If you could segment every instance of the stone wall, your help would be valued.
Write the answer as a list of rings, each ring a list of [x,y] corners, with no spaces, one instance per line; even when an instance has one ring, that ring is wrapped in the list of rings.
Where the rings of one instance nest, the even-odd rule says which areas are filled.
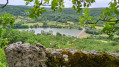
[[[11,44],[3,50],[5,50],[5,52],[6,56],[8,65],[8,67],[119,67],[119,54],[111,53],[102,52],[92,51],[82,51],[74,49],[52,49],[46,48],[40,44],[32,45],[31,45],[28,43],[22,44],[22,42],[16,42],[18,43]]]

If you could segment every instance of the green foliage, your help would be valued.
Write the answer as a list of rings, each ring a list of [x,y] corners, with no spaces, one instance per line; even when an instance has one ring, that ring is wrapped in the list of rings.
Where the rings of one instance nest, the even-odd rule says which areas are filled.
[[[14,21],[14,17],[9,14],[4,14],[6,15],[0,15],[0,22],[1,26],[7,26],[8,24],[13,25]]]
[[[95,25],[92,25],[90,27],[88,23],[91,23],[89,22],[93,23],[95,22],[91,20],[94,20],[94,17],[91,17],[89,14],[89,9],[85,8],[84,10],[83,8],[84,13],[81,17],[80,15],[79,21],[82,25],[83,27],[86,23],[86,26],[88,26],[91,28],[95,28]]]
[[[72,8],[78,12],[76,13],[80,13],[81,11],[81,9],[84,5],[84,7],[88,7],[92,4],[90,3],[94,3],[96,1],[94,0],[72,0],[73,5]],[[82,3],[83,3],[83,4],[82,5]]]
[[[118,18],[119,19],[118,17],[117,17],[119,13],[118,7],[119,8],[117,5],[117,2],[115,1],[113,2],[111,2],[109,3],[110,7],[106,7],[106,9],[102,11],[104,13],[100,14],[100,17],[95,21],[94,17],[95,19],[95,17],[89,15],[89,9],[87,9],[87,8],[83,10],[84,14],[82,16],[81,15],[79,20],[82,25],[83,26],[87,26],[91,28],[95,29],[95,25],[100,21],[103,21],[104,23],[104,27],[102,31],[100,32],[102,33],[106,33],[106,34],[110,36],[108,37],[111,37],[115,35],[119,35],[115,33],[117,32],[119,28],[116,24],[118,24],[119,22]]]
[[[13,25],[14,21],[15,21],[13,16],[9,15],[11,14],[6,14],[4,15],[0,15],[0,47],[1,47],[5,46],[6,42],[5,44],[6,39],[3,39],[2,35],[3,36],[5,32],[5,29],[4,28],[8,26],[6,25]]]
[[[17,23],[15,24],[13,25],[15,26],[8,26],[8,28],[19,29],[24,28],[22,29],[26,28],[30,28],[29,27],[28,25],[25,25]],[[34,25],[34,27],[35,27],[35,26]]]
[[[29,12],[28,10],[25,11],[30,13],[29,17],[32,18],[36,18],[42,14],[42,13],[46,11],[47,10],[43,10],[45,9],[40,7],[43,6],[47,6],[48,5],[50,0],[42,0],[38,1],[40,0],[35,0],[34,3],[33,9],[32,7]],[[94,1],[96,0],[83,0],[85,1],[81,0],[83,1],[77,0],[72,0],[73,5],[72,9],[73,8],[75,11],[76,9],[79,14],[81,12],[81,8],[82,6],[87,7],[89,7],[91,4],[92,3],[96,2]],[[57,10],[61,10],[62,12],[62,8],[66,7],[64,5],[64,0],[52,0],[51,3],[51,9],[55,11]],[[23,0],[26,1],[26,5],[27,5],[31,2],[33,2],[33,0]],[[83,4],[82,5],[82,3],[83,3]]]
[[[116,1],[112,2],[114,3],[110,2],[110,7],[107,7],[105,11],[104,11],[102,16],[100,17],[102,18],[106,19],[104,20],[110,20],[108,21],[104,24],[105,26],[103,30],[101,31],[105,33],[106,33],[111,37],[115,35],[115,32],[117,32],[119,28],[119,27],[115,25],[119,23],[118,21],[118,17],[115,17],[119,14],[118,5],[117,7],[117,2]],[[104,18],[104,17],[105,17],[106,18]],[[111,22],[110,23],[110,21],[111,21]]]
[[[48,35],[53,35],[53,31],[46,32],[42,30],[41,33],[41,35],[47,36]]]
[[[63,7],[64,9],[64,0],[53,0],[51,3],[51,9],[55,11],[57,10],[61,10],[61,12]]]
[[[58,36],[62,36],[62,33],[61,35],[58,31],[56,34]]]
[[[33,8],[30,8],[30,11],[26,10],[25,11],[29,13],[29,17],[32,18],[36,18],[37,20],[37,17],[41,16],[43,12],[46,12],[45,8],[41,7],[42,3],[42,0],[41,0],[41,4],[39,0],[35,0],[35,2]],[[23,0],[27,2],[26,6],[27,5],[29,4],[27,3],[34,1],[32,0]],[[45,4],[47,2],[46,0]]]
[[[100,31],[98,30],[91,29],[87,29],[86,32],[87,33],[95,35],[99,35],[100,33]]]
[[[0,67],[8,67],[7,64],[7,63],[4,51],[1,47],[0,50]]]

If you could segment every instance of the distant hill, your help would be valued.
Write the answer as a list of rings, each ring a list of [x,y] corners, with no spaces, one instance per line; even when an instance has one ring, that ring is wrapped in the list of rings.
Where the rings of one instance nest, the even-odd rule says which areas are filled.
[[[46,20],[53,21],[63,22],[67,21],[78,22],[79,20],[79,15],[81,14],[77,14],[76,11],[72,10],[72,8],[67,8],[62,11],[64,12],[59,12],[61,11],[57,12],[59,11],[53,12],[50,8],[46,8],[47,12],[43,13],[43,17],[39,19],[42,19],[40,21]],[[28,17],[28,15],[26,15],[24,10],[28,10],[32,7],[24,6],[17,6],[10,5],[6,6],[6,7],[2,9],[1,7],[0,12],[0,14],[8,13],[13,15],[16,16],[23,16]],[[102,9],[106,9],[104,8],[89,8],[90,10],[90,14],[91,16],[95,16],[96,17],[100,15],[98,14],[100,14]],[[2,6],[1,4],[0,6]]]

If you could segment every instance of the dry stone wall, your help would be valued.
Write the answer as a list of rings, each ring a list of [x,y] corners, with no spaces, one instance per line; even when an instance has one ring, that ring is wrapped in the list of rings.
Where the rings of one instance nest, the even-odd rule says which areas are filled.
[[[93,50],[94,51],[82,51],[74,49],[54,49],[46,48],[40,44],[32,45],[31,45],[28,43],[22,44],[22,42],[16,42],[18,43],[11,44],[5,48],[4,49],[5,52],[8,65],[8,67],[119,67],[119,54],[111,53],[102,52],[98,52]]]

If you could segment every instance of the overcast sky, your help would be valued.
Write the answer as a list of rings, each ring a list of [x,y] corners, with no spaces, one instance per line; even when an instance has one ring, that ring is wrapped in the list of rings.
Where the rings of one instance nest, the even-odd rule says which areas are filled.
[[[96,0],[96,2],[92,4],[92,7],[107,7],[109,2],[111,1],[109,0]],[[25,5],[25,4],[24,0],[9,0],[9,5]],[[68,0],[65,0],[65,7],[72,7],[72,2]],[[0,0],[0,4],[5,4],[6,2],[6,0]],[[32,3],[31,4],[32,6]]]

